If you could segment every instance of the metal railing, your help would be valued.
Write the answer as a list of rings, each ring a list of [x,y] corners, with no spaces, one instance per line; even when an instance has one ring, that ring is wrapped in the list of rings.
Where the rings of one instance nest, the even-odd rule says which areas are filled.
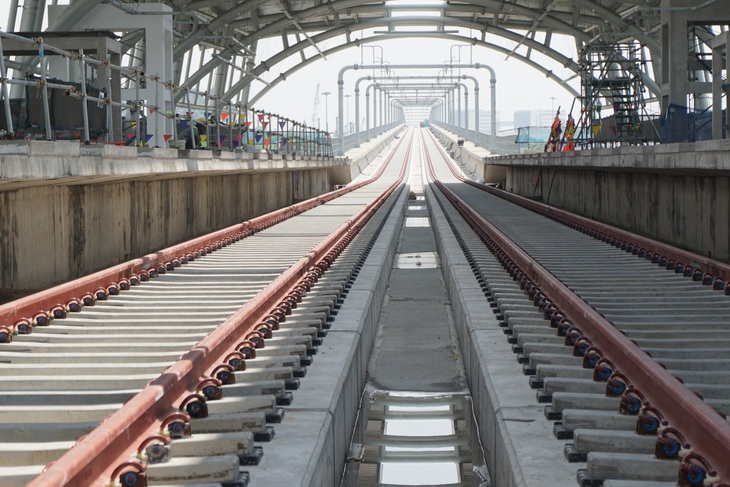
[[[492,145],[492,135],[480,131],[477,146],[488,149],[494,147],[494,155],[505,155],[518,154],[520,151],[519,144],[514,143],[516,139],[515,135],[510,135],[498,136]],[[452,133],[464,139],[474,143],[475,133],[473,129],[468,130],[462,127],[442,122],[435,122],[431,121],[430,124],[439,127]]]
[[[210,94],[176,86],[154,74],[148,74],[141,70],[109,63],[84,54],[83,49],[76,52],[56,48],[44,42],[42,37],[30,38],[0,31],[0,94],[3,100],[5,129],[0,130],[0,138],[31,137],[31,133],[21,134],[17,123],[14,124],[8,85],[21,85],[27,90],[34,88],[40,92],[43,116],[41,140],[57,140],[50,102],[52,94],[57,93],[81,101],[83,143],[92,142],[92,133],[104,134],[102,142],[145,147],[154,136],[154,145],[158,147],[168,144],[173,147],[184,148],[178,137],[178,124],[201,123],[205,128],[205,138],[207,149],[231,150],[248,148],[323,157],[333,156],[331,135],[325,132],[280,115],[218,98]],[[10,39],[37,49],[40,75],[25,79],[12,79],[8,77],[7,61],[3,52],[2,39]],[[99,78],[111,83],[111,72],[118,71],[121,77],[133,82],[137,92],[134,100],[113,99],[113,90],[89,90],[85,74],[88,66],[99,71]],[[51,52],[78,64],[82,76],[79,83],[49,78],[46,67],[46,52]],[[94,103],[105,111],[105,127],[92,127],[89,116],[89,103]],[[142,83],[156,83],[162,90],[156,90],[154,103],[139,98],[139,90]],[[130,116],[131,128],[126,134],[122,129],[123,114]],[[175,104],[175,95],[182,93],[184,97],[184,112]],[[121,140],[113,140],[115,123],[120,125]],[[191,95],[204,99],[204,105],[195,105],[190,102]],[[147,122],[154,122],[154,134],[146,134]],[[73,138],[82,139],[80,130]],[[120,111],[118,115],[114,113],[114,107]],[[204,115],[197,119],[196,112]],[[170,127],[169,134],[164,127]]]

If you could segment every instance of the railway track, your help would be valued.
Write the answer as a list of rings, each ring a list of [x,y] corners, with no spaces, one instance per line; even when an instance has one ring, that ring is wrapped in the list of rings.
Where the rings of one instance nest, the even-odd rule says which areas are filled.
[[[472,228],[467,227],[452,208],[452,224],[460,234],[462,247],[527,375],[540,403],[547,403],[545,415],[556,422],[555,436],[572,441],[564,446],[567,461],[586,463],[576,474],[582,486],[726,485],[730,471],[730,426],[725,418],[730,411],[730,375],[727,371],[730,344],[728,266],[553,209],[476,184],[454,184],[465,180],[446,164],[447,157],[430,137],[425,143],[436,162],[429,161],[431,175],[451,203],[455,203]]]
[[[4,485],[168,485],[187,484],[244,486],[249,478],[244,468],[258,464],[284,412],[323,339],[374,239],[388,208],[377,211],[400,186],[411,145],[402,138],[373,180],[192,241],[2,307],[0,405],[0,483]]]
[[[410,153],[411,130],[383,165],[376,182],[285,210],[121,266],[89,278],[0,308],[1,400],[0,479],[3,485],[22,485],[41,474],[31,485],[144,485],[200,484],[246,486],[248,471],[259,461],[308,369],[377,234],[377,217],[366,226],[363,206],[380,205],[398,186]],[[730,320],[729,266],[474,183],[465,184],[434,140],[423,131],[418,135],[441,210],[445,213],[476,278],[527,378],[520,379],[536,391],[535,404],[545,403],[545,416],[555,423],[554,435],[563,442],[566,462],[575,462],[578,482],[584,486],[630,487],[727,485],[730,468],[730,428],[725,417],[730,411]],[[327,237],[335,232],[349,244]],[[356,237],[352,227],[369,229]]]

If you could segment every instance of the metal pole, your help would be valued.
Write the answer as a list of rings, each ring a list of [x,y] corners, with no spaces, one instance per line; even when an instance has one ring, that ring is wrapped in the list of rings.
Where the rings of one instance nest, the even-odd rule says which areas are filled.
[[[136,121],[136,147],[142,147],[140,138],[141,136],[140,132],[141,130],[140,126],[141,114],[140,95],[139,91],[140,81],[140,74],[137,70],[136,75],[136,84],[135,88],[136,92],[136,111],[135,115]]]
[[[233,118],[233,107],[231,102],[229,99],[228,104],[228,108],[229,136],[229,150],[233,151],[233,133],[234,129]]]
[[[82,102],[83,130],[84,128],[84,143],[88,143],[90,140],[89,128],[88,109],[86,97],[87,96],[86,77],[86,73],[85,64],[83,60],[84,53],[83,49],[79,49],[79,66],[81,78]],[[0,58],[2,57],[2,53],[0,53]]]
[[[490,151],[493,155],[496,150],[496,78],[493,70],[490,70],[492,76],[490,80],[491,110],[491,136]]]
[[[344,138],[344,109],[343,105],[344,101],[344,80],[340,79],[338,81],[338,114],[339,118],[338,123],[338,128],[339,144],[341,155],[344,155],[345,151]]]
[[[48,92],[46,70],[45,55],[43,45],[41,38],[39,48],[39,53],[41,68],[41,76],[42,90],[44,113],[44,118],[46,126],[46,140],[53,140],[51,127],[49,103],[48,100]]]
[[[220,151],[221,147],[220,122],[221,117],[220,116],[220,108],[218,96],[213,99],[215,104],[216,122],[216,146]]]
[[[478,84],[475,88],[475,92],[474,96],[475,100],[475,126],[474,143],[477,147],[479,144],[479,89]]]
[[[1,94],[3,98],[6,122],[6,126],[8,133],[13,133],[14,131],[12,120],[12,115],[11,113],[9,95],[7,85],[7,74],[4,60],[4,56],[2,46],[2,39],[0,36],[0,62]],[[17,9],[17,2],[16,7]]]
[[[459,130],[460,132],[461,130],[462,126],[462,122],[461,99],[461,87],[459,83],[455,83],[456,89],[456,100],[458,115],[457,126]]]
[[[366,124],[366,141],[370,139],[370,99],[369,101],[370,95],[369,91],[371,86],[367,86],[365,94],[365,98],[366,118],[365,116]]]
[[[359,87],[355,87],[355,119],[356,117],[355,124],[355,146],[359,148],[360,142],[360,135],[359,112],[359,100],[360,92]]]
[[[210,130],[208,122],[208,115],[209,97],[207,90],[204,94],[204,101],[205,105],[204,112],[205,125],[206,137],[206,148],[210,148]]]
[[[464,119],[465,131],[467,134],[469,129],[468,118],[468,99],[469,97],[468,90],[465,89],[464,98],[464,104],[466,113]]]
[[[113,142],[113,114],[111,78],[111,67],[107,62],[105,69],[105,83],[107,91],[106,101],[107,123],[108,126],[107,141]]]

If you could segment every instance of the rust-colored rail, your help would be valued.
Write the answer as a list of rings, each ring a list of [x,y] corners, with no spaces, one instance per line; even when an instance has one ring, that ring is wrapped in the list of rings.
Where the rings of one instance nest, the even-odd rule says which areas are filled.
[[[234,351],[255,354],[255,348],[263,347],[266,339],[277,327],[277,323],[323,273],[375,212],[402,183],[408,158],[407,155],[398,179],[376,198],[303,257],[219,326],[130,400],[125,406],[105,419],[101,425],[78,443],[32,482],[30,487],[43,487],[51,485],[78,486],[103,486],[112,476],[130,472],[143,475],[145,464],[127,461],[136,451],[140,441],[156,436],[165,418],[181,414],[193,394],[192,402],[204,403],[219,397],[222,392],[219,381],[211,376],[217,368],[226,364],[226,358]],[[316,203],[306,202],[310,208],[378,179],[396,154],[395,149],[372,179],[349,188],[345,188],[316,199]],[[165,257],[176,255],[180,248],[188,249],[200,245],[196,240],[196,244],[177,246],[162,252]],[[209,396],[203,392],[204,386],[211,386],[215,392]],[[216,233],[222,235],[238,230],[239,226]],[[272,222],[275,218],[268,214],[261,222]],[[101,273],[106,279],[109,271]],[[407,153],[411,150],[411,141],[408,146]]]
[[[535,304],[565,316],[568,332],[572,329],[576,355],[584,355],[587,346],[622,370],[614,370],[613,379],[626,381],[625,389],[640,391],[643,407],[652,407],[658,409],[671,427],[680,431],[694,452],[684,457],[684,463],[679,466],[679,481],[693,473],[703,479],[718,477],[710,484],[685,483],[681,485],[712,485],[730,481],[730,425],[727,420],[709,406],[588,304],[576,295],[558,279],[436,178],[433,163],[423,143],[431,178],[440,190],[495,254],[501,250],[500,261],[513,277],[527,287],[534,286]],[[515,202],[523,199],[489,187],[491,192]],[[453,174],[463,180],[452,167],[447,156],[440,150],[441,155]],[[561,211],[561,218],[587,220]],[[665,250],[670,247],[657,243],[653,248]],[[690,254],[676,249],[676,256]],[[651,241],[641,236],[643,243],[648,246]],[[598,224],[602,228],[610,230],[610,226]],[[472,183],[481,189],[485,186]]]

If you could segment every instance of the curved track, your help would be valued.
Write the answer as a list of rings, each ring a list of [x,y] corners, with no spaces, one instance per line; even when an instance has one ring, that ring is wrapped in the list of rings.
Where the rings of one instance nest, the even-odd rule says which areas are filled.
[[[0,480],[1,485],[23,485],[40,474],[30,485],[105,485],[109,480],[124,485],[195,483],[247,484],[241,464],[256,464],[265,450],[253,443],[269,440],[287,405],[318,348],[377,232],[379,221],[371,220],[368,231],[358,235],[388,196],[401,187],[411,143],[403,137],[372,181],[282,211],[118,267],[2,307],[3,327],[0,372],[1,459]]]
[[[462,236],[463,247],[522,363],[533,387],[538,389],[537,400],[552,403],[545,411],[549,418],[564,420],[556,429],[558,437],[575,439],[565,450],[568,461],[587,461],[587,469],[577,474],[582,485],[599,485],[605,479],[627,478],[639,485],[656,480],[672,485],[678,478],[683,485],[702,485],[708,478],[716,483],[730,474],[730,426],[725,418],[730,411],[730,374],[726,371],[730,354],[730,297],[727,292],[728,266],[601,225],[587,226],[583,219],[475,183],[463,184],[464,179],[446,162],[447,157],[431,137],[424,140],[430,156],[430,171],[438,186],[460,210],[493,253],[485,253],[477,235],[467,230]]]

